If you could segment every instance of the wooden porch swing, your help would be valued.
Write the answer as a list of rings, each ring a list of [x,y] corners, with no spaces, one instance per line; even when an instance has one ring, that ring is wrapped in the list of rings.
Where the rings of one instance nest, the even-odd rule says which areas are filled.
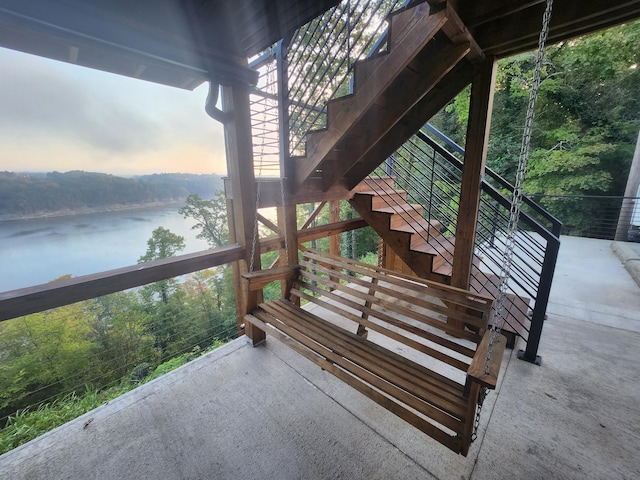
[[[484,397],[480,390],[495,388],[506,341],[503,336],[494,342],[488,370],[484,367],[489,353],[490,332],[487,328],[493,299],[448,286],[416,278],[374,266],[310,249],[304,252],[299,265],[252,272],[244,275],[250,291],[259,290],[272,281],[284,280],[288,283],[287,295],[282,299],[261,304],[246,316],[245,320],[293,349],[422,431],[456,452],[466,455],[473,437],[477,407]],[[301,308],[301,300],[308,303]]]

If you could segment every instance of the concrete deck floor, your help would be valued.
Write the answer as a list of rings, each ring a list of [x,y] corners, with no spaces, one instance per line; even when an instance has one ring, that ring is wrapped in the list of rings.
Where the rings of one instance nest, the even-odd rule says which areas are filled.
[[[452,453],[303,358],[274,341],[254,350],[242,338],[0,457],[0,478],[5,479],[240,479],[527,479],[640,478],[640,368],[640,290],[613,254],[609,242],[564,237],[540,350],[541,367],[517,360],[512,352],[504,357],[501,388],[488,397],[482,415],[479,437],[466,458]]]

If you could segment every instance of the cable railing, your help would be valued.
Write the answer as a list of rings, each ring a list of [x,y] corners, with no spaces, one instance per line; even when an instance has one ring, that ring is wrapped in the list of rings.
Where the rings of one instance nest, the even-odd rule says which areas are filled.
[[[537,194],[530,196],[561,219],[563,223],[563,234],[568,235],[599,239],[640,242],[640,197],[607,196],[587,195],[559,195]]]
[[[375,1],[355,0],[345,0],[319,18],[315,19],[297,31],[289,43],[287,62],[288,66],[289,136],[289,154],[293,156],[303,155],[305,136],[308,131],[326,127],[326,103],[330,100],[352,93],[353,63],[382,51],[387,28],[387,18],[390,13],[407,4],[407,0],[379,0]]]
[[[353,66],[356,61],[378,53],[385,48],[388,14],[407,4],[409,0],[344,0],[329,11],[300,28],[289,38],[283,40],[249,61],[249,66],[259,72],[258,82],[250,96],[255,175],[259,177],[282,176],[281,169],[283,156],[303,156],[307,131],[326,127],[326,103],[330,100],[353,92]]]

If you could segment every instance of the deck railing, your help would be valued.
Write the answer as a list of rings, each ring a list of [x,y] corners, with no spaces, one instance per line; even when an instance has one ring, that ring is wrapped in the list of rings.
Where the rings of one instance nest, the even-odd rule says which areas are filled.
[[[599,239],[640,242],[640,197],[607,196],[589,195],[544,195],[531,195],[530,198],[538,202],[553,212],[563,223],[563,234],[568,235]]]

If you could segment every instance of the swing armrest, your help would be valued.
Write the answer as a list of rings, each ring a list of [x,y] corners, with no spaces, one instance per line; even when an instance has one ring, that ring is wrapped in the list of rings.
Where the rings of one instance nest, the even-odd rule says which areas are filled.
[[[299,269],[299,265],[295,265],[291,266],[285,266],[245,273],[241,276],[248,281],[248,285],[249,291],[254,291],[263,289],[268,284],[274,281],[283,280],[289,281],[293,279],[297,276]]]
[[[493,344],[490,357],[488,373],[485,374],[485,369],[486,359],[491,337],[491,331],[487,329],[477,349],[467,372],[467,387],[471,382],[475,382],[489,389],[495,389],[500,368],[507,340],[504,335],[498,335]]]

